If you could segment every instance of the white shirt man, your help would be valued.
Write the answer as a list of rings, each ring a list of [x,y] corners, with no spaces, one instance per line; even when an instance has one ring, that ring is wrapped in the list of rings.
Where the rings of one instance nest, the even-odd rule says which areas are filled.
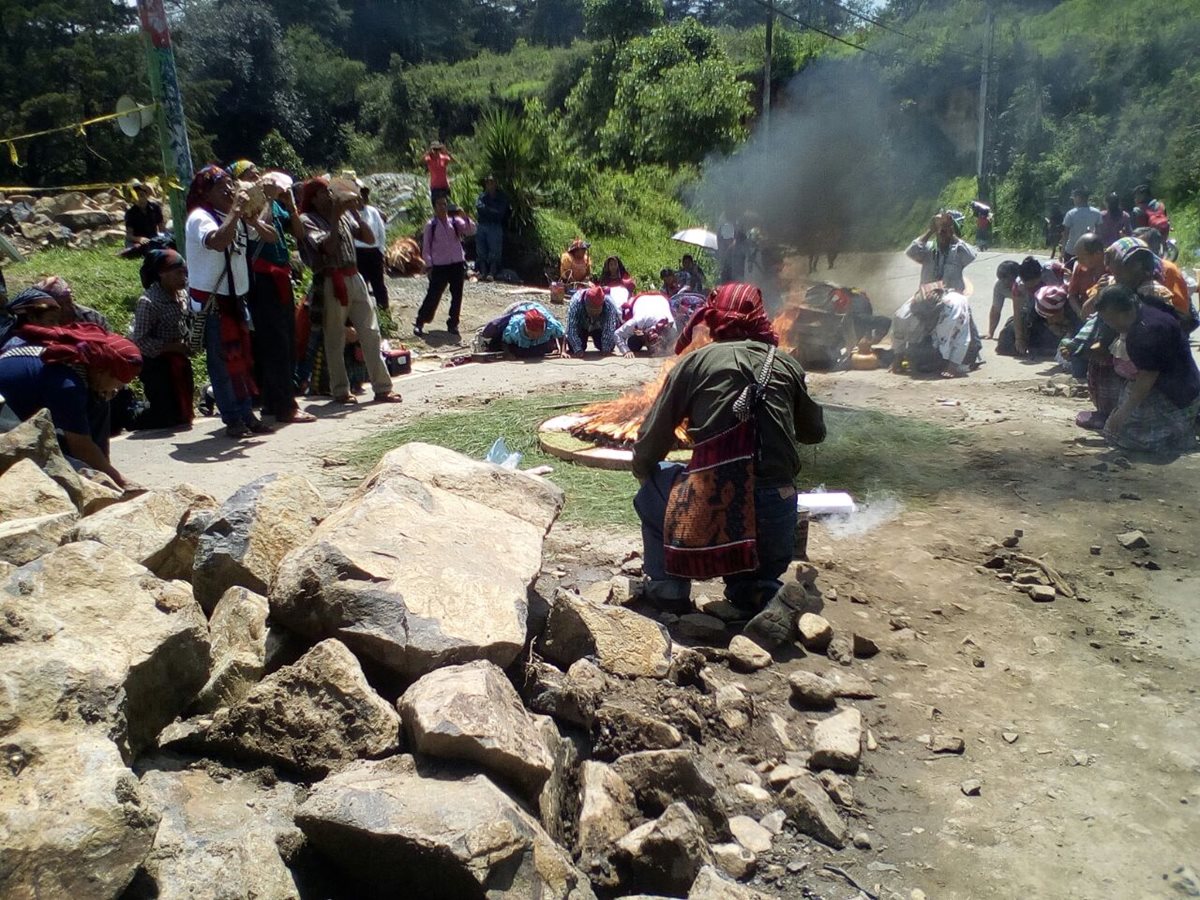
[[[674,330],[674,319],[669,300],[665,295],[657,293],[648,293],[637,296],[633,301],[632,315],[616,330],[617,352],[623,354],[630,352],[629,339],[637,334],[648,335],[656,332],[659,342],[667,339]]]

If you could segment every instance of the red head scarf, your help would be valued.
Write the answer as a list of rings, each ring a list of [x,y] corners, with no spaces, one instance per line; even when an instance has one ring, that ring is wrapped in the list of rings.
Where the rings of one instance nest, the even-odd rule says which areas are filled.
[[[73,365],[108,372],[124,383],[130,383],[139,373],[142,366],[142,356],[135,344],[120,336],[106,332],[97,325],[82,323],[63,327],[45,327],[25,324],[14,332],[29,344],[44,347],[41,358],[45,364],[58,364]]]
[[[524,313],[524,328],[527,334],[531,337],[539,337],[544,334],[547,326],[547,321],[545,315],[539,310],[535,308],[529,308]]]
[[[301,188],[298,207],[301,213],[313,212],[315,199],[322,190],[329,187],[328,179],[321,177],[314,177],[304,181]]]
[[[761,291],[756,285],[745,283],[730,283],[719,286],[712,291],[704,305],[698,308],[676,342],[675,351],[679,355],[692,341],[694,329],[701,324],[706,326],[714,341],[752,340],[777,345],[779,340],[764,309]]]
[[[230,177],[226,170],[215,164],[208,164],[195,173],[187,193],[185,203],[186,209],[189,213],[195,209],[207,206],[207,196],[212,187],[224,178]]]
[[[585,305],[593,314],[598,312],[602,309],[605,299],[605,293],[604,288],[598,285],[594,285],[586,290],[584,294],[584,301]]]

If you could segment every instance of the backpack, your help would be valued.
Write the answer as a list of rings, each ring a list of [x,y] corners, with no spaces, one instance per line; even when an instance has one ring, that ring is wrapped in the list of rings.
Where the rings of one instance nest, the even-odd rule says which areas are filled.
[[[1166,212],[1165,207],[1161,202],[1155,201],[1145,207],[1147,226],[1157,229],[1161,234],[1164,240],[1169,237],[1170,229],[1170,222]]]

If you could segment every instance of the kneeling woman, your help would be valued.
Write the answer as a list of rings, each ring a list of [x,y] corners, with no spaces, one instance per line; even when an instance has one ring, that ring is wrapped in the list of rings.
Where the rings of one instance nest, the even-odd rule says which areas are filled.
[[[185,315],[188,304],[186,263],[178,252],[168,249],[155,249],[146,253],[140,272],[144,292],[136,304],[130,337],[142,353],[143,365],[140,376],[148,406],[137,418],[134,426],[140,429],[190,427],[193,419],[194,382],[185,335]]]
[[[967,297],[955,291],[947,291],[939,282],[922,286],[921,290],[898,310],[893,321],[893,373],[902,371],[906,362],[911,372],[939,372],[945,377],[963,377],[978,365],[982,346]]]
[[[1138,373],[1124,388],[1119,406],[1107,419],[1103,433],[1110,443],[1124,450],[1164,455],[1178,454],[1196,448],[1195,422],[1200,408],[1200,374],[1177,317],[1153,304],[1142,302],[1130,288],[1123,284],[1104,288],[1097,302],[1097,311],[1101,319],[1123,337],[1127,357]]]
[[[479,334],[489,352],[502,352],[519,359],[543,357],[564,351],[565,329],[541,303],[521,302],[509,308],[504,314],[486,324]]]

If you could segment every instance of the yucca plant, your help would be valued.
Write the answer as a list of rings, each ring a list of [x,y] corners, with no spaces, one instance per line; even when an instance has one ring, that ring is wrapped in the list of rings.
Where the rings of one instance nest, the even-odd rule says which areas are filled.
[[[480,173],[494,175],[511,204],[511,229],[523,234],[533,227],[535,210],[540,200],[540,177],[544,164],[544,159],[536,137],[536,129],[531,127],[524,117],[501,107],[486,112],[477,126],[476,140]]]

